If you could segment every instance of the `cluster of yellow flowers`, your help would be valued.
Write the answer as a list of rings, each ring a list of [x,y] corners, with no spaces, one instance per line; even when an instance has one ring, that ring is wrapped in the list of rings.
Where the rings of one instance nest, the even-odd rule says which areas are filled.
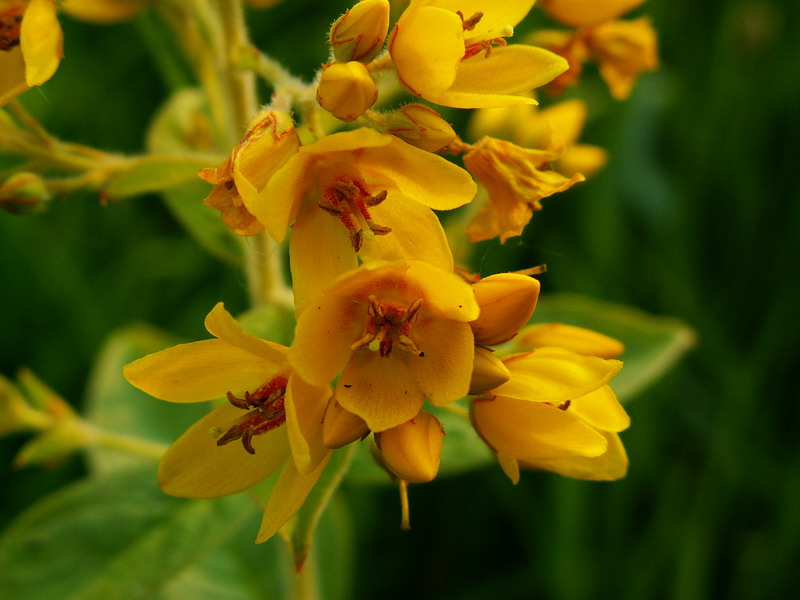
[[[250,334],[218,303],[204,321],[213,338],[172,347],[135,361],[124,369],[128,381],[151,395],[172,402],[199,402],[228,398],[178,439],[161,459],[158,477],[163,490],[178,497],[209,498],[237,493],[280,471],[257,540],[266,541],[300,508],[336,450],[373,436],[376,461],[402,484],[431,481],[437,475],[445,430],[427,406],[453,408],[466,401],[472,425],[514,483],[521,468],[543,469],[583,479],[617,479],[625,474],[628,461],[618,435],[630,422],[608,384],[620,369],[621,343],[594,332],[561,324],[526,326],[536,306],[541,284],[528,273],[502,273],[481,278],[459,268],[435,211],[449,211],[483,198],[465,232],[472,241],[519,236],[543,198],[567,189],[605,164],[604,150],[576,143],[586,116],[586,105],[575,99],[538,111],[532,90],[548,84],[560,89],[577,78],[576,65],[595,57],[615,96],[625,96],[638,72],[655,66],[654,38],[645,20],[623,23],[611,20],[642,0],[547,0],[544,8],[558,20],[579,28],[574,32],[539,32],[543,46],[509,43],[514,27],[530,12],[535,0],[411,0],[389,33],[390,1],[362,0],[330,28],[330,59],[316,79],[316,103],[333,116],[338,133],[298,124],[280,94],[254,117],[243,137],[220,167],[203,169],[199,175],[214,187],[206,200],[237,235],[267,235],[279,244],[288,236],[296,324],[290,348]],[[53,0],[0,0],[0,98],[3,102],[50,77],[58,66],[62,42]],[[476,110],[469,129],[476,142],[466,143],[434,109],[417,101],[382,113],[371,108],[382,101],[382,81],[393,76],[407,92],[435,105]],[[141,1],[65,0],[60,6],[76,15],[101,20],[126,19],[146,3]],[[465,170],[439,154],[462,155]]]

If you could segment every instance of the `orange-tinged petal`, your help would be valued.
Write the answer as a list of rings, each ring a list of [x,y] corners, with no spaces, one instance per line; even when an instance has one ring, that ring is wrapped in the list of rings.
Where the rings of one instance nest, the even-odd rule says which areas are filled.
[[[391,192],[388,199],[370,210],[375,222],[393,229],[388,235],[377,236],[364,242],[359,254],[364,261],[380,259],[390,261],[421,259],[446,271],[452,271],[454,264],[452,255],[443,229],[437,216],[427,207],[396,192]]]
[[[586,177],[590,177],[605,166],[608,161],[608,152],[604,149],[595,145],[576,144],[566,149],[562,156],[554,163],[556,170],[567,177],[571,177],[578,173]]]
[[[329,450],[323,446],[322,435],[322,425],[328,400],[332,395],[332,390],[329,385],[319,386],[312,386],[294,374],[289,377],[285,399],[286,421],[290,446],[295,464],[299,472],[306,473],[316,468],[328,454]]]
[[[374,150],[365,151],[358,164],[367,183],[372,185],[374,181],[389,180],[405,196],[436,210],[450,210],[470,202],[475,195],[476,184],[465,170],[439,156],[412,146],[393,136],[386,135],[390,141],[387,145]],[[423,172],[426,177],[419,177]]]
[[[471,411],[473,423],[481,436],[496,452],[523,461],[571,456],[598,456],[606,451],[607,443],[603,436],[569,413],[554,406],[501,396],[490,399],[477,399],[473,401]]]
[[[293,461],[287,461],[265,508],[261,526],[256,539],[256,543],[264,542],[273,536],[303,505],[308,495],[318,480],[328,462],[331,454],[329,453],[324,459],[313,471],[304,474],[298,471]]]
[[[18,95],[29,89],[25,79],[25,63],[21,47],[16,47],[6,51],[0,51],[0,108]]]
[[[512,45],[493,49],[488,57],[481,53],[461,62],[455,81],[451,87],[439,95],[426,97],[431,102],[457,108],[483,108],[500,107],[512,104],[537,104],[529,95],[530,90],[546,84],[568,69],[566,60],[554,53],[538,47],[522,45]]]
[[[389,50],[396,66],[400,81],[413,93],[424,97],[441,95],[453,84],[460,61],[465,51],[463,25],[458,15],[451,11],[431,6],[416,7],[412,4],[401,16],[389,41]]]
[[[278,363],[285,362],[288,348],[281,345],[258,338],[244,331],[241,326],[224,307],[222,302],[216,304],[206,317],[205,326],[209,333],[233,346],[237,347],[261,358]]]
[[[614,99],[624,99],[629,95],[636,80],[642,72],[655,70],[658,66],[657,45],[657,36],[647,16],[629,21],[614,21],[602,24],[592,31],[591,50],[599,65],[601,75],[608,85]]]
[[[423,403],[424,395],[417,385],[413,376],[403,360],[398,358],[399,350],[388,357],[382,357],[376,352],[364,349],[353,354],[338,381],[336,391],[336,397],[342,407],[364,419],[371,430],[378,432],[394,427],[411,419],[418,413]]]
[[[56,7],[53,0],[31,0],[23,16],[20,35],[20,43],[26,66],[26,81],[28,86],[34,86],[41,85],[51,77],[56,70],[63,55],[62,46],[63,37],[61,28],[56,17]]]
[[[254,436],[251,441],[256,454],[251,455],[236,441],[218,447],[211,432],[227,430],[233,422],[243,415],[244,411],[228,404],[219,407],[190,427],[166,452],[159,463],[158,480],[163,492],[174,496],[193,498],[216,498],[244,491],[276,471],[287,459],[290,453],[285,427],[278,427],[266,433]]]
[[[222,340],[213,339],[178,345],[141,358],[125,366],[123,370],[124,375],[130,383],[154,397],[172,402],[197,402],[226,397],[228,391],[240,397],[245,391],[254,391],[267,381],[288,370],[285,361],[273,362],[231,345]]]
[[[290,262],[296,311],[298,318],[309,305],[317,300],[322,290],[343,274],[357,267],[358,260],[346,230],[338,219],[311,203],[305,203],[292,230],[290,241]],[[324,250],[321,246],[320,241],[324,239]]]
[[[543,0],[542,5],[551,16],[563,23],[577,27],[592,26],[617,17],[631,10],[644,2],[644,0]]]
[[[539,459],[525,462],[520,465],[524,468],[540,469],[554,472],[572,478],[597,481],[611,481],[619,479],[626,475],[628,466],[628,457],[617,433],[598,431],[606,438],[608,445],[607,450],[599,456],[593,457],[574,457],[550,459]]]
[[[572,401],[569,409],[572,413],[597,430],[617,432],[627,429],[630,425],[630,418],[620,403],[609,385],[605,385],[597,390]]]
[[[512,375],[510,380],[495,390],[495,394],[536,402],[548,402],[557,404],[583,396],[605,385],[622,368],[622,362],[580,355],[558,348],[540,348],[527,353],[504,360]]]
[[[471,329],[468,324],[450,320],[420,318],[413,328],[413,338],[418,347],[424,352],[424,356],[415,356],[408,353],[403,353],[403,358],[417,386],[432,404],[442,406],[467,395],[472,374],[475,348]]]
[[[132,18],[149,3],[149,0],[62,0],[59,7],[75,18],[101,24],[112,23]]]

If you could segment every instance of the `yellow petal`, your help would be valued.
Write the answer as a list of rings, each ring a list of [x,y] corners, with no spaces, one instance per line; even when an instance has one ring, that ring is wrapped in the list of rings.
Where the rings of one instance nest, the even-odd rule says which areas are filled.
[[[510,372],[501,360],[497,358],[492,350],[476,344],[469,391],[469,395],[479,395],[490,391],[498,387],[510,379]]]
[[[359,254],[364,261],[380,259],[390,261],[401,260],[420,259],[446,271],[453,271],[453,258],[444,231],[437,216],[427,207],[396,192],[390,192],[389,197],[379,205],[371,208],[371,213],[376,223],[389,227],[393,230],[389,234],[377,236],[369,240],[365,240]],[[319,261],[318,251],[315,255]]]
[[[192,498],[215,498],[244,491],[276,471],[287,459],[290,453],[285,427],[278,427],[266,433],[254,436],[251,441],[256,454],[250,455],[237,440],[218,447],[212,433],[226,431],[234,421],[243,415],[244,411],[228,404],[219,407],[190,427],[166,452],[159,463],[158,480],[163,492],[174,496]]]
[[[376,352],[365,349],[354,353],[339,379],[336,388],[336,397],[342,407],[364,419],[371,430],[379,432],[401,424],[413,418],[419,411],[423,403],[423,393],[418,387],[406,364],[397,356],[401,351],[397,350],[387,357],[382,357]]]
[[[18,95],[29,89],[25,79],[25,63],[20,46],[7,51],[0,51],[0,108]]]
[[[475,195],[476,184],[465,170],[439,156],[412,146],[393,136],[386,136],[391,139],[390,143],[381,148],[365,151],[359,162],[362,173],[370,187],[379,186],[381,181],[388,180],[405,196],[436,210],[450,210],[470,202]],[[421,178],[420,173],[425,173],[425,177]]]
[[[294,461],[299,472],[306,473],[315,469],[328,454],[328,449],[323,446],[322,435],[322,425],[328,401],[332,395],[332,390],[329,385],[319,386],[312,386],[293,374],[289,379],[285,400],[286,420],[288,435]]]
[[[423,291],[423,307],[420,315],[427,315],[464,322],[474,321],[478,317],[480,309],[475,297],[472,287],[459,276],[451,272],[446,272],[427,263],[419,261],[408,262],[408,268],[406,272],[406,280],[416,288]]]
[[[527,468],[540,469],[554,472],[565,476],[583,480],[604,481],[611,481],[619,479],[626,475],[628,466],[628,457],[617,433],[598,431],[606,438],[608,445],[607,450],[599,456],[593,457],[574,457],[550,459],[540,459],[523,462],[520,466]]]
[[[438,419],[426,411],[420,411],[415,418],[376,435],[376,441],[386,466],[400,479],[414,483],[428,482],[434,479],[439,467],[444,431]]]
[[[608,85],[614,99],[624,99],[629,95],[636,80],[642,72],[655,70],[658,66],[657,45],[656,34],[647,16],[631,21],[612,21],[599,26],[593,31],[591,46],[592,52],[599,64],[601,75]]]
[[[298,472],[293,461],[287,461],[265,508],[261,526],[256,539],[256,543],[262,543],[270,538],[300,509],[322,473],[330,457],[330,452],[321,463],[312,471],[305,474]]]
[[[586,104],[579,100],[570,100],[551,105],[539,112],[539,116],[552,128],[554,136],[558,138],[556,145],[563,147],[573,144],[579,137],[584,126],[588,110]]]
[[[417,356],[407,353],[401,354],[417,386],[431,403],[439,406],[447,404],[468,394],[471,379],[475,348],[472,332],[468,324],[440,319],[431,319],[428,323],[421,318],[412,328],[412,336],[418,347],[424,352],[424,356]]]
[[[627,429],[630,425],[630,418],[619,402],[610,386],[606,385],[580,398],[573,400],[568,410],[595,429],[604,431],[619,432]]]
[[[466,33],[470,36],[482,36],[487,33],[507,27],[516,26],[528,13],[534,4],[536,0],[504,0],[500,2],[487,3],[486,0],[432,0],[428,4],[454,12],[460,11],[466,20],[478,12],[483,13],[482,17],[473,30]]]
[[[453,12],[430,6],[416,7],[412,4],[401,16],[389,41],[389,50],[396,66],[399,79],[412,93],[425,97],[439,95],[449,88],[455,79],[459,63],[465,52],[464,38],[462,20]]]
[[[501,454],[496,454],[497,459],[503,471],[515,486],[520,481],[520,471],[519,462],[514,458]]]
[[[31,0],[23,16],[20,37],[20,43],[26,66],[26,81],[28,86],[37,86],[42,84],[50,78],[56,70],[63,55],[62,45],[63,37],[61,28],[56,17],[56,7],[53,0]]]
[[[566,411],[550,405],[500,396],[490,400],[480,399],[473,400],[471,412],[473,423],[483,439],[498,453],[524,461],[571,456],[598,456],[606,451],[607,443],[603,436]]]
[[[558,348],[541,348],[504,360],[512,375],[510,380],[495,390],[495,394],[536,402],[548,402],[557,404],[586,395],[606,384],[622,367],[622,362],[580,355]]]
[[[118,22],[135,17],[137,13],[148,4],[150,0],[62,0],[60,6],[65,12],[78,19],[101,24]]]
[[[285,361],[288,349],[281,345],[263,340],[245,332],[239,324],[224,307],[222,302],[216,304],[206,317],[205,326],[209,333],[233,346],[237,347],[261,358],[278,363]]]
[[[437,96],[424,96],[432,102],[457,108],[482,108],[499,107],[514,104],[536,104],[529,94],[530,90],[546,84],[568,69],[567,61],[556,54],[538,47],[522,45],[512,45],[493,49],[488,58],[482,53],[461,62],[456,79],[448,90]]]
[[[561,323],[534,324],[522,330],[514,343],[517,348],[527,350],[536,347],[559,347],[579,354],[604,358],[616,358],[625,350],[622,343],[610,337],[588,329]]]
[[[543,0],[542,5],[552,17],[566,24],[578,27],[592,26],[617,17],[631,10],[645,1],[643,0]]]
[[[476,343],[486,346],[493,346],[512,339],[530,318],[536,306],[540,289],[539,281],[531,277],[513,273],[501,273],[482,278],[473,287],[477,301],[480,306],[480,316],[470,324],[475,334]]]
[[[571,177],[578,173],[586,177],[590,177],[605,166],[608,161],[608,152],[604,149],[595,145],[576,144],[566,149],[562,156],[554,163],[556,170],[567,177]]]
[[[288,370],[286,363],[269,361],[219,339],[199,341],[172,347],[139,359],[125,366],[122,372],[130,383],[154,397],[172,402],[197,402],[226,397],[228,390],[239,397],[246,391],[254,391],[266,382]]]

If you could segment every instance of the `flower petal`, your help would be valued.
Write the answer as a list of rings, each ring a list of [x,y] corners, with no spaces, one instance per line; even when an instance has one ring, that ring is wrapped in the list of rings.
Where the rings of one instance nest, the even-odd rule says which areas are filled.
[[[20,33],[20,43],[26,66],[26,81],[28,86],[34,86],[41,85],[51,77],[56,70],[63,55],[62,45],[63,37],[61,28],[56,17],[56,8],[54,0],[31,0],[23,16]]]
[[[583,480],[604,481],[611,481],[619,479],[626,475],[628,466],[628,457],[617,433],[598,431],[606,438],[608,445],[607,450],[599,456],[593,457],[574,457],[550,459],[540,459],[523,462],[520,466],[527,468],[541,469],[554,472],[565,476]]]
[[[205,326],[209,333],[233,346],[237,347],[261,358],[279,363],[285,361],[288,348],[278,344],[264,340],[245,332],[240,325],[224,307],[223,302],[216,304],[206,317]]]
[[[419,411],[423,404],[424,394],[418,387],[406,364],[394,354],[384,358],[376,352],[364,349],[354,353],[344,370],[337,384],[336,397],[341,406],[365,420],[371,430],[379,432],[401,424],[413,418]]]
[[[265,508],[261,526],[255,541],[259,543],[265,542],[275,534],[302,506],[324,470],[332,453],[329,453],[321,463],[312,471],[305,474],[298,472],[293,461],[287,461]]]
[[[332,395],[332,390],[329,385],[319,386],[312,386],[294,374],[289,377],[285,401],[286,419],[289,441],[296,466],[299,472],[306,473],[316,468],[327,455],[329,450],[323,446],[322,437],[322,425],[328,400]]]
[[[25,79],[25,63],[21,48],[16,47],[6,51],[0,51],[0,108],[18,95],[29,89]]]
[[[630,418],[618,401],[616,396],[609,385],[605,385],[597,390],[574,400],[570,406],[570,411],[595,429],[612,432],[618,432],[627,429],[630,425]]]
[[[515,26],[528,14],[536,0],[504,0],[500,2],[487,3],[486,0],[433,0],[429,4],[455,12],[459,10],[466,19],[479,12],[484,14],[473,30],[468,32],[468,36],[478,36],[510,26]]]
[[[631,10],[645,1],[643,0],[544,0],[543,6],[550,15],[563,23],[577,27],[593,26],[621,15]]]
[[[507,359],[503,361],[512,373],[511,379],[492,392],[499,395],[537,402],[548,402],[556,404],[581,397],[603,386],[621,369],[622,365],[620,361],[580,355],[558,348],[540,348],[530,352]]]
[[[288,370],[286,363],[269,361],[221,340],[213,339],[178,345],[141,358],[125,366],[123,372],[130,383],[154,397],[172,402],[200,402],[225,397],[228,391],[240,396],[246,391],[254,391],[267,381]]]
[[[313,154],[303,153],[301,148],[299,152],[290,158],[283,167],[272,176],[266,186],[255,194],[249,204],[248,209],[264,226],[266,231],[275,241],[280,242],[285,238],[287,228],[296,217],[304,199],[314,183],[314,178],[308,175],[314,160]]]
[[[218,447],[210,432],[216,430],[225,432],[232,423],[243,415],[243,411],[227,403],[219,407],[190,427],[166,452],[159,463],[158,480],[163,492],[174,496],[192,498],[216,498],[244,491],[276,471],[287,459],[290,453],[285,427],[279,427],[266,433],[254,436],[251,441],[256,454],[250,455],[237,440]]]

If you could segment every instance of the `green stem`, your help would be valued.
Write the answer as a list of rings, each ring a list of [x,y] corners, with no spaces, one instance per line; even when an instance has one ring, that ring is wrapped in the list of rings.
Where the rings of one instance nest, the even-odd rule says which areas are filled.
[[[257,111],[258,107],[255,85],[255,76],[253,72],[243,69],[240,64],[240,57],[244,49],[249,47],[249,40],[245,23],[242,0],[221,0],[219,6],[219,12],[222,18],[222,27],[224,32],[226,52],[224,57],[226,64],[225,70],[235,120],[241,130],[240,135],[244,133],[245,128]]]
[[[167,448],[165,445],[133,437],[117,434],[103,430],[93,429],[91,438],[95,445],[113,449],[147,458],[158,460],[163,455]]]
[[[291,589],[291,596],[292,600],[318,600],[320,596],[319,591],[318,570],[313,550],[306,560],[302,568],[298,571],[292,568],[293,574]],[[291,545],[286,546],[291,556]]]
[[[263,232],[243,239],[246,269],[250,294],[251,305],[255,307],[267,304],[292,307],[292,293],[286,284],[282,273],[283,271],[281,246],[273,241],[267,233]]]

